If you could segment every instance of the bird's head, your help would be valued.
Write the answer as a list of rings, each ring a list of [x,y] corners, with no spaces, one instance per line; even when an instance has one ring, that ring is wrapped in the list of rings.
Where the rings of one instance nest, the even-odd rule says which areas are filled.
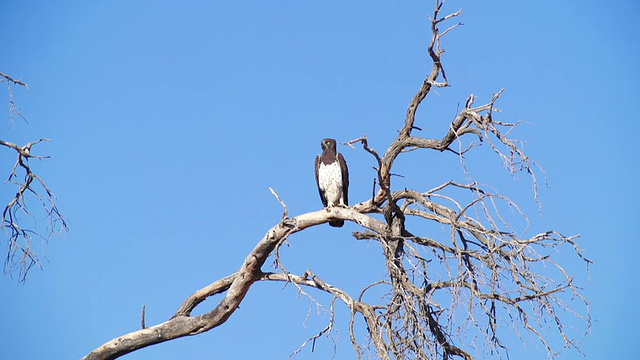
[[[321,147],[323,151],[328,150],[335,150],[336,148],[336,139],[326,138],[321,141]]]

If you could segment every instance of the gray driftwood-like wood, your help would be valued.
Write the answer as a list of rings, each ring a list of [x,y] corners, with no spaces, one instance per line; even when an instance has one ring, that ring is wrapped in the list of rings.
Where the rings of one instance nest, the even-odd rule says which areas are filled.
[[[494,120],[496,103],[503,91],[497,92],[488,103],[476,106],[473,94],[439,138],[425,138],[414,135],[417,109],[434,87],[443,88],[449,86],[442,62],[441,38],[461,24],[459,22],[441,31],[440,25],[459,16],[462,10],[441,17],[442,2],[438,0],[430,22],[432,35],[428,50],[433,66],[409,105],[404,122],[396,138],[382,155],[370,146],[366,136],[349,141],[348,145],[360,144],[375,159],[376,179],[372,198],[349,207],[334,207],[290,217],[285,203],[272,191],[285,210],[281,222],[270,229],[250,253],[236,272],[212,283],[189,296],[168,321],[115,338],[89,353],[84,359],[113,359],[141,348],[180,337],[199,334],[222,324],[232,315],[255,281],[281,281],[293,284],[302,293],[312,298],[305,290],[312,289],[328,293],[351,310],[349,329],[350,340],[359,359],[373,351],[380,359],[474,359],[473,352],[484,346],[493,353],[507,350],[500,337],[511,326],[529,334],[546,348],[550,358],[556,355],[543,330],[551,326],[567,347],[579,348],[580,341],[567,332],[562,316],[574,316],[586,323],[585,335],[591,320],[588,301],[583,298],[572,277],[560,264],[563,259],[550,256],[561,247],[564,255],[573,254],[589,264],[576,243],[577,236],[565,236],[555,231],[548,231],[525,238],[513,231],[500,214],[500,204],[519,212],[519,208],[510,199],[472,181],[464,184],[450,181],[430,189],[394,189],[392,169],[397,158],[404,153],[425,149],[454,153],[462,162],[466,153],[476,148],[477,143],[456,151],[453,146],[470,137],[486,144],[510,172],[523,171],[531,175],[537,200],[536,164],[524,154],[518,142],[508,138],[508,132],[518,124]],[[379,242],[387,272],[386,276],[364,288],[359,294],[351,294],[332,285],[310,270],[301,275],[288,272],[279,255],[279,248],[291,235],[336,219],[357,223],[363,230],[353,233],[355,239]],[[405,221],[410,218],[439,225],[450,233],[442,239],[431,238],[426,234],[414,234]],[[191,316],[192,311],[210,296],[221,296],[220,302],[204,315]],[[370,289],[383,287],[387,294],[376,303],[362,300]],[[360,317],[366,322],[367,342],[357,338],[355,318]],[[263,272],[262,267],[272,254],[281,272]],[[332,302],[330,323],[309,341],[329,333],[335,322]],[[458,199],[449,194],[450,190],[472,194],[472,200]],[[437,261],[444,274],[434,274],[431,269]],[[472,330],[474,345],[462,340]],[[442,303],[440,295],[451,299],[451,303]],[[577,305],[567,301],[563,294],[576,301]]]

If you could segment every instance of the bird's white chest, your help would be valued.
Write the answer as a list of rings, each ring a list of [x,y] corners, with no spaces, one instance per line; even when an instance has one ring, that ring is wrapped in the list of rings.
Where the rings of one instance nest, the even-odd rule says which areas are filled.
[[[342,195],[342,175],[339,163],[336,161],[328,165],[320,163],[318,175],[318,181],[320,188],[324,193],[327,200],[328,206],[332,206],[343,203],[341,202]]]

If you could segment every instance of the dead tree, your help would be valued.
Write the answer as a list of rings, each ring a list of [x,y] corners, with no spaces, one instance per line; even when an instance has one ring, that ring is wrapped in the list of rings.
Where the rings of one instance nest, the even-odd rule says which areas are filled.
[[[37,251],[33,247],[34,240],[40,240],[44,242],[53,235],[67,230],[67,225],[65,219],[58,209],[55,195],[40,176],[34,172],[30,160],[42,160],[50,157],[32,154],[32,149],[35,145],[50,140],[44,137],[21,146],[11,142],[0,139],[0,145],[15,150],[17,157],[6,181],[16,187],[16,193],[8,202],[4,208],[0,222],[0,227],[6,236],[8,249],[4,264],[5,274],[17,275],[17,279],[21,282],[25,280],[28,273],[34,266],[41,267],[41,261]],[[15,116],[27,121],[14,100],[13,86],[20,86],[28,89],[28,85],[20,79],[15,79],[8,75],[0,72],[0,82],[6,82],[9,96],[9,120],[12,124]],[[38,223],[44,217],[46,221],[45,230],[38,229]],[[30,208],[28,204],[36,201],[39,205],[35,210]]]
[[[512,327],[518,334],[529,333],[547,349],[550,359],[558,354],[548,340],[552,335],[562,339],[564,346],[579,349],[581,339],[588,331],[590,320],[589,303],[581,294],[572,277],[562,266],[556,252],[572,253],[587,265],[591,262],[584,257],[576,241],[579,236],[566,236],[552,230],[525,238],[511,229],[502,211],[506,207],[525,217],[510,199],[476,182],[461,183],[450,181],[430,189],[397,189],[393,183],[392,169],[399,156],[409,151],[432,150],[455,153],[461,159],[478,146],[464,145],[467,138],[482,141],[501,159],[509,171],[531,173],[535,189],[538,167],[507,134],[519,123],[496,120],[496,104],[503,91],[498,91],[486,104],[476,105],[472,94],[440,139],[417,137],[416,113],[419,106],[434,88],[444,88],[449,85],[443,66],[441,41],[445,35],[461,24],[455,22],[442,31],[443,24],[453,22],[462,12],[441,16],[442,1],[438,0],[430,22],[432,34],[428,52],[433,66],[410,103],[399,134],[383,155],[371,147],[366,136],[349,141],[350,145],[359,144],[373,157],[377,185],[372,198],[347,208],[335,207],[290,217],[285,203],[273,192],[284,208],[283,220],[267,232],[237,271],[197,291],[187,298],[168,321],[115,338],[89,353],[84,359],[112,359],[144,347],[181,337],[200,334],[224,323],[236,310],[253,284],[259,281],[275,281],[291,283],[308,296],[313,289],[333,295],[330,324],[309,340],[314,340],[330,331],[334,325],[333,302],[342,302],[350,311],[350,339],[359,359],[372,352],[382,359],[471,359],[507,353],[501,338]],[[386,277],[365,287],[359,294],[350,294],[336,287],[309,270],[302,274],[288,272],[279,255],[279,247],[293,235],[311,227],[327,223],[333,219],[343,219],[360,225],[363,230],[353,233],[355,239],[379,242],[387,272]],[[417,222],[435,223],[448,230],[442,238],[415,233],[410,226]],[[191,312],[206,299],[218,295],[220,300],[214,309],[194,317]],[[566,317],[577,317],[585,322],[584,332],[575,333],[565,327]],[[278,267],[278,272],[263,272],[263,265],[272,255]],[[362,339],[355,327],[357,318],[366,322],[367,339]],[[369,300],[373,288],[386,295]],[[550,324],[556,334],[547,334]]]

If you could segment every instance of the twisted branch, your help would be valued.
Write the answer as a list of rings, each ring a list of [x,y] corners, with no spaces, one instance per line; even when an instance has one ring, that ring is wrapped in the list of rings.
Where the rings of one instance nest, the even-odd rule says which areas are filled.
[[[394,190],[391,170],[399,154],[422,149],[448,150],[462,156],[476,146],[457,152],[449,147],[466,135],[487,142],[510,173],[524,171],[531,175],[537,201],[536,164],[523,153],[519,142],[506,137],[517,124],[495,121],[496,103],[504,90],[497,92],[487,104],[475,106],[475,96],[471,95],[441,138],[425,138],[414,136],[417,109],[433,87],[448,87],[449,83],[442,62],[442,37],[462,24],[458,22],[441,32],[439,26],[459,16],[462,10],[441,17],[443,1],[437,0],[431,23],[432,36],[428,50],[433,66],[409,105],[404,123],[396,138],[382,156],[371,146],[366,136],[349,141],[349,145],[359,143],[375,160],[377,190],[371,199],[349,207],[334,207],[290,218],[284,201],[271,190],[285,210],[281,222],[270,230],[247,257],[238,271],[190,295],[167,322],[131,333],[110,341],[88,355],[83,359],[112,359],[140,348],[179,337],[198,334],[224,323],[238,307],[252,284],[258,281],[281,281],[294,284],[298,290],[315,301],[305,287],[332,294],[329,324],[305,342],[293,355],[332,330],[335,325],[334,303],[338,300],[350,310],[349,329],[351,342],[360,360],[370,348],[382,359],[409,358],[474,359],[474,353],[484,349],[493,355],[508,351],[500,339],[506,328],[513,328],[519,334],[522,329],[534,335],[547,350],[550,358],[558,355],[547,340],[546,328],[551,322],[567,347],[579,348],[580,340],[564,326],[566,315],[586,321],[588,331],[591,321],[588,301],[582,295],[573,278],[555,258],[556,252],[567,248],[588,266],[591,262],[583,254],[577,243],[578,235],[566,236],[552,230],[528,237],[515,231],[514,221],[527,218],[516,204],[490,187],[472,181],[465,183],[450,181],[426,191],[410,189]],[[352,233],[356,239],[379,242],[387,272],[386,278],[366,286],[357,298],[321,279],[309,269],[302,275],[291,274],[280,259],[279,248],[290,236],[313,226],[327,223],[331,218],[355,222],[365,229]],[[206,299],[218,295],[222,296],[217,306],[203,315],[191,316],[192,311]],[[445,230],[440,237],[419,235],[420,226],[412,227],[421,223],[436,224]],[[356,336],[355,323],[356,315],[365,320],[368,338],[365,344]],[[262,272],[262,266],[272,253],[279,272]],[[385,292],[377,301],[364,301],[365,296],[373,288]],[[384,221],[376,218],[375,214],[384,216]]]

